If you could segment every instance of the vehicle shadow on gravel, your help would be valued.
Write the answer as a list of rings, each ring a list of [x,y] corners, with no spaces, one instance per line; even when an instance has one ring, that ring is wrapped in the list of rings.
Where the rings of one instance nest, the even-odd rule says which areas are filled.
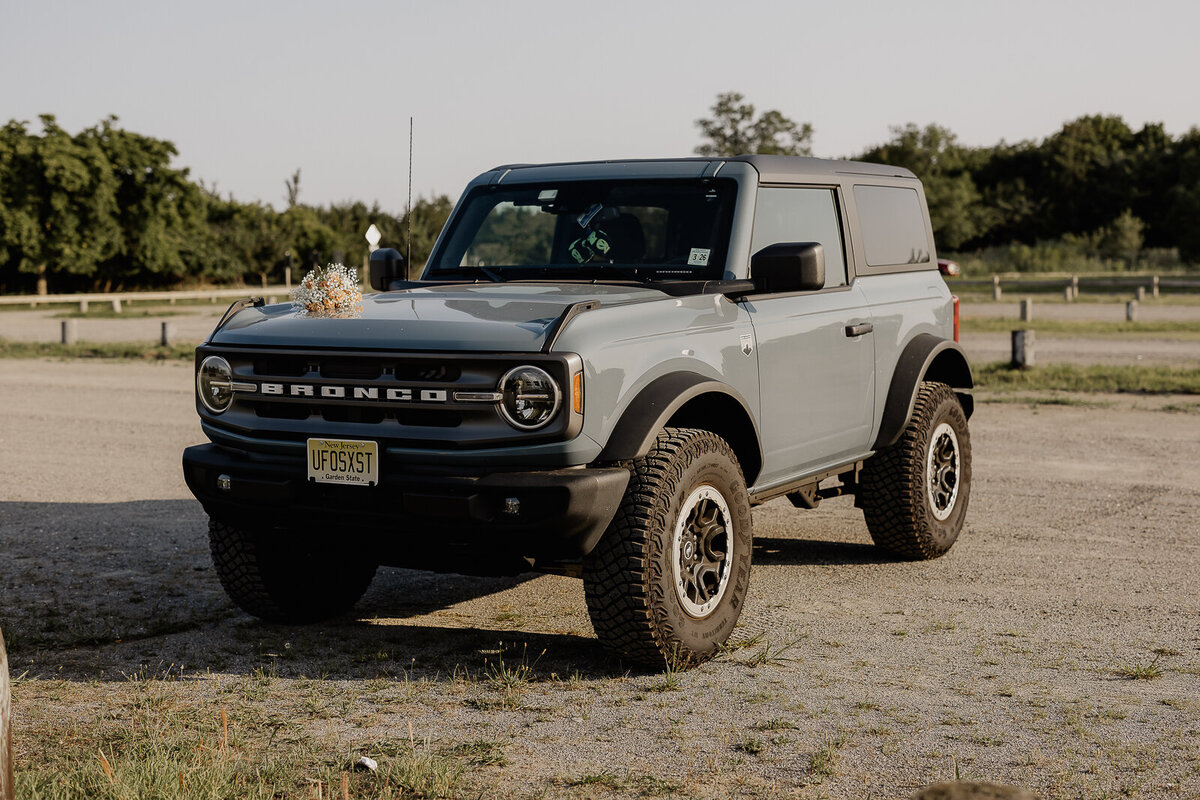
[[[756,537],[754,541],[753,564],[758,565],[825,565],[848,564],[876,564],[893,563],[902,560],[871,544],[854,542],[767,537]]]
[[[245,614],[228,600],[213,570],[208,549],[206,518],[198,503],[187,499],[112,503],[58,503],[0,502],[0,621],[16,669],[35,664],[32,675],[53,663],[55,677],[69,680],[124,679],[127,675],[185,665],[188,671],[247,671],[266,666],[287,673],[354,679],[416,670],[424,675],[449,675],[458,669],[477,670],[500,657],[537,662],[537,671],[606,676],[620,670],[590,634],[538,632],[535,619],[516,627],[499,615],[486,628],[452,614],[445,625],[428,617],[463,602],[503,592],[539,577],[533,574],[488,579],[383,567],[351,616],[307,626],[267,625]]]

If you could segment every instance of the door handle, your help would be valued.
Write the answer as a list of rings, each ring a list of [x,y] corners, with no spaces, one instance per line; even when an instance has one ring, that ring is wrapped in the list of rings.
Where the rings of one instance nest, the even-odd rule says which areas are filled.
[[[848,337],[857,337],[869,333],[873,331],[873,324],[868,322],[845,326],[845,335]]]

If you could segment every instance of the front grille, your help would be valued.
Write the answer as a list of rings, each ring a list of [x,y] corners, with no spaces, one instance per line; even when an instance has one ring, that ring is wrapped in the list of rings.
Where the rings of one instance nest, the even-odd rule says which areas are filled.
[[[209,421],[243,436],[295,440],[307,437],[362,437],[405,446],[431,446],[443,448],[492,446],[505,443],[528,443],[575,434],[582,421],[565,403],[554,423],[534,433],[516,430],[503,419],[495,401],[457,400],[456,393],[486,394],[495,392],[502,375],[519,364],[535,364],[550,372],[567,393],[571,371],[581,368],[578,356],[530,354],[437,354],[285,351],[253,352],[206,347],[200,358],[212,353],[222,355],[232,366],[236,382],[248,388],[235,392],[231,409]]]

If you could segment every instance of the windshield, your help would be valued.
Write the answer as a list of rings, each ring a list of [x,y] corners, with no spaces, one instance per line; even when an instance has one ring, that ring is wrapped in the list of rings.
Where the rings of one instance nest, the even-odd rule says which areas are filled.
[[[681,280],[721,278],[723,274],[737,185],[729,179],[564,181],[560,182],[475,188],[465,199],[440,250],[431,259],[426,277],[504,280],[528,279],[635,280]]]

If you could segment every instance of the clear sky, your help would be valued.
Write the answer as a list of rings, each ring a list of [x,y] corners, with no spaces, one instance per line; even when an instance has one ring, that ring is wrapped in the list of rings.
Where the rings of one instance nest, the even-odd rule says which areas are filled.
[[[458,194],[470,177],[500,163],[626,157],[688,156],[700,141],[695,124],[722,91],[740,90],[753,104],[814,125],[814,154],[841,158],[888,139],[890,126],[911,122],[946,125],[969,145],[1042,138],[1083,113],[1121,114],[1132,127],[1162,121],[1173,135],[1200,124],[1200,3],[1176,1],[860,2],[590,0],[584,3],[525,0],[462,1],[154,0],[64,2],[60,0],[0,0],[0,121],[52,113],[72,133],[115,113],[127,129],[173,141],[192,176],[238,198],[283,205],[285,179],[301,167],[301,201],[315,204],[359,198],[402,212],[407,193],[409,116],[415,117],[414,194]]]

